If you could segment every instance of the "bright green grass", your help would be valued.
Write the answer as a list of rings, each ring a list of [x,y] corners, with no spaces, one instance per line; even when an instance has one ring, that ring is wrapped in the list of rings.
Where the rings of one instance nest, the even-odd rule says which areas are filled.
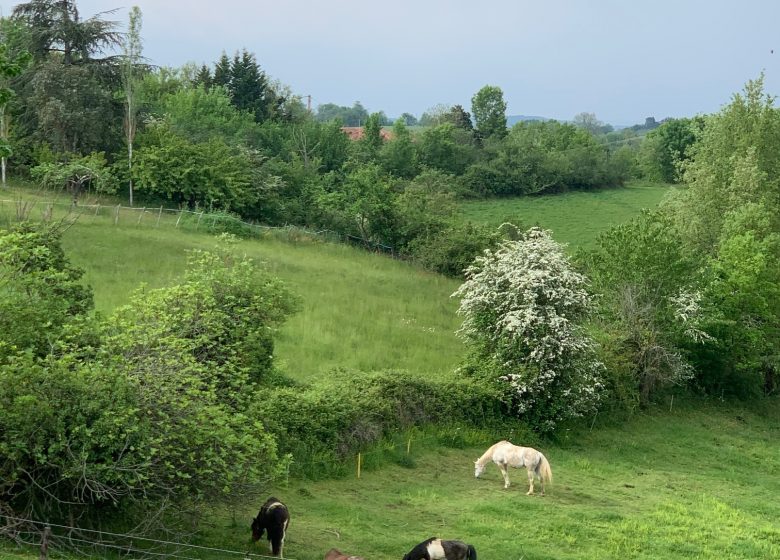
[[[460,207],[462,214],[470,220],[495,226],[507,221],[526,228],[537,225],[552,230],[556,240],[574,247],[591,247],[598,234],[635,216],[643,209],[656,207],[664,196],[676,188],[663,185],[644,185],[636,184],[620,188],[581,192],[573,192],[557,195],[462,202]]]
[[[400,559],[413,545],[431,536],[464,540],[475,545],[481,559],[728,559],[780,559],[780,461],[780,416],[775,398],[772,413],[699,404],[637,416],[620,426],[605,427],[570,438],[566,443],[540,445],[553,467],[554,483],[546,497],[526,496],[525,470],[511,470],[512,487],[505,491],[497,468],[491,463],[480,480],[473,479],[473,462],[493,441],[469,449],[414,448],[415,468],[393,466],[363,472],[362,477],[316,482],[294,481],[273,490],[273,494],[287,502],[292,514],[285,555],[298,560],[320,559],[331,546],[375,560]],[[204,535],[205,541],[239,551],[246,547],[248,524],[260,503],[250,503],[238,513],[239,526],[218,515]]]
[[[459,325],[455,312],[458,303],[449,297],[459,285],[457,281],[426,272],[409,264],[347,246],[306,239],[291,242],[267,236],[261,239],[242,241],[238,247],[286,282],[302,301],[302,309],[285,324],[277,339],[275,362],[289,375],[299,380],[312,379],[337,366],[369,370],[393,368],[440,376],[449,374],[458,363],[464,347],[454,334]],[[95,209],[82,209],[77,221],[65,233],[63,245],[72,262],[86,271],[85,280],[94,288],[97,311],[106,313],[127,302],[131,293],[144,282],[151,288],[169,285],[181,277],[190,248],[210,248],[216,243],[213,236],[175,228],[176,216],[163,215],[158,228],[156,211],[146,212],[138,224],[139,211],[126,210],[120,213],[118,225],[114,225],[114,208],[104,205],[95,216]],[[66,213],[66,206],[54,206],[55,217]],[[38,204],[30,215],[38,217],[45,206]],[[6,213],[13,211],[13,205],[5,204]]]

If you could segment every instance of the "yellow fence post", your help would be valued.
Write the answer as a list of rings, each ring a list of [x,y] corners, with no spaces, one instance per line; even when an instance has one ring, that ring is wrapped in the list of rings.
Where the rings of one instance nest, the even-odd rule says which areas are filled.
[[[362,459],[360,451],[357,456],[357,478],[359,479],[361,475],[361,467]]]
[[[406,450],[408,456],[410,453],[411,440],[411,436],[409,436],[407,443],[407,448]]]

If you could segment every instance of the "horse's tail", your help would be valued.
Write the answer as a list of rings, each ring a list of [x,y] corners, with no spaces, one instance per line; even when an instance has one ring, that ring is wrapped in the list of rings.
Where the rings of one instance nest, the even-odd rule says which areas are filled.
[[[536,468],[536,471],[540,479],[544,483],[552,483],[553,479],[552,471],[549,463],[545,456],[539,451],[539,461]]]
[[[477,560],[477,554],[475,549],[471,544],[467,545],[467,556],[468,560]]]

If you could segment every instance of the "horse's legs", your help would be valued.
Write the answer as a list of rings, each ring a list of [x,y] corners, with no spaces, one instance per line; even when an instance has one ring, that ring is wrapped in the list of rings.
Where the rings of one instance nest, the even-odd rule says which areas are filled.
[[[534,475],[533,471],[529,468],[527,468],[527,472],[529,484],[529,490],[526,495],[532,495],[534,491]]]
[[[508,470],[506,465],[501,463],[496,463],[502,474],[502,476],[505,482],[504,488],[509,488],[510,484],[508,473]]]

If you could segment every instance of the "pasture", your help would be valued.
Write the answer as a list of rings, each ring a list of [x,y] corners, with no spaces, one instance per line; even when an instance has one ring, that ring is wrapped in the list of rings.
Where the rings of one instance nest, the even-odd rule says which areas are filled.
[[[338,366],[368,371],[388,368],[403,369],[429,375],[448,375],[457,364],[463,351],[462,344],[453,334],[459,325],[455,312],[458,303],[449,297],[458,286],[458,282],[423,270],[416,266],[342,244],[326,243],[314,237],[300,236],[293,239],[282,233],[239,242],[239,249],[284,281],[301,299],[302,307],[282,328],[276,342],[276,364],[289,376],[302,381],[318,376]],[[85,209],[63,237],[63,246],[72,262],[85,270],[85,282],[93,287],[97,311],[106,314],[128,301],[130,294],[144,283],[149,289],[172,284],[184,271],[189,249],[214,247],[215,241],[212,235],[175,227],[176,215],[162,216],[159,228],[156,224],[157,212],[152,211],[138,224],[138,211],[122,210],[116,226],[112,206],[104,206],[96,216],[92,209]],[[2,212],[13,212],[13,205],[6,203],[0,210],[0,227],[3,223]],[[38,218],[44,206],[39,203],[30,215]]]
[[[643,209],[651,209],[658,205],[667,194],[674,191],[677,187],[656,184],[634,183],[625,187],[592,191],[578,191],[555,195],[465,201],[460,204],[460,211],[467,218],[475,222],[497,226],[505,222],[510,222],[525,228],[537,226],[552,230],[554,238],[559,242],[569,244],[571,248],[590,248],[600,233],[635,216]]]
[[[780,495],[780,414],[776,398],[760,410],[707,402],[668,405],[636,416],[623,423],[563,433],[559,442],[533,443],[549,457],[555,478],[545,497],[527,495],[525,469],[510,469],[511,487],[505,491],[499,471],[491,462],[480,479],[474,479],[474,461],[494,441],[475,431],[461,446],[413,446],[411,463],[367,469],[358,481],[353,474],[342,479],[313,482],[296,480],[271,491],[288,505],[292,516],[285,547],[289,557],[299,560],[319,560],[331,546],[369,559],[399,560],[412,546],[433,535],[473,543],[481,559],[541,560],[644,559],[780,559],[780,503],[773,498]],[[246,505],[236,518],[243,521],[234,527],[226,513],[215,518],[203,537],[206,543],[241,549],[249,538],[249,524],[260,502]]]

